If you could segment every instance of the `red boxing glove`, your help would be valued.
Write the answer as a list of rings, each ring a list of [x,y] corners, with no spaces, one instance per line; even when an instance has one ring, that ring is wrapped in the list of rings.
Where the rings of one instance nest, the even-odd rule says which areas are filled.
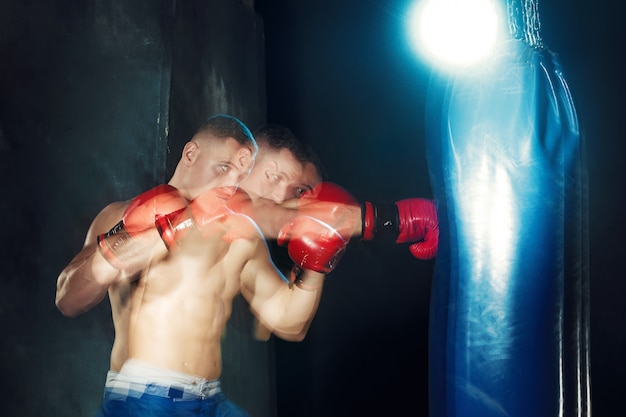
[[[161,184],[141,194],[131,201],[123,216],[122,220],[126,232],[132,236],[152,228],[157,220],[164,216],[171,215],[187,207],[187,201],[176,188],[167,184]]]
[[[409,248],[411,252],[416,258],[424,260],[430,259],[436,256],[438,245],[439,227],[436,207],[433,200],[420,198],[411,198],[398,201],[394,204],[387,204],[375,205],[366,201],[362,206],[362,227],[364,240],[371,240],[378,237],[390,237],[395,239],[396,243],[413,243]]]
[[[295,219],[283,227],[278,234],[277,243],[281,245],[288,244],[288,252],[295,265],[292,271],[291,283],[295,280],[301,269],[306,269],[326,274],[334,269],[345,251],[354,229],[354,209],[358,204],[352,195],[338,185],[324,181],[301,197],[298,208],[299,214]]]
[[[299,216],[280,230],[276,243],[282,246],[287,244],[288,252],[296,267],[326,274],[332,271],[345,251],[348,241],[343,238],[339,232],[320,220],[309,216]]]
[[[176,188],[166,184],[161,184],[141,194],[131,201],[124,213],[121,221],[108,232],[97,237],[97,242],[102,254],[111,264],[119,269],[123,269],[127,266],[127,262],[141,249],[132,240],[144,232],[156,227],[168,248],[173,244],[173,231],[178,225],[174,220],[175,218],[181,221],[187,206],[187,201]]]

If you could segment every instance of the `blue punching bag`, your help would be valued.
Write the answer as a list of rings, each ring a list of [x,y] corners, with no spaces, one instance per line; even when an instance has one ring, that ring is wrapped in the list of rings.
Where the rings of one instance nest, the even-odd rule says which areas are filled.
[[[547,417],[590,416],[588,276],[587,185],[584,149],[574,104],[557,56],[541,45],[537,26],[524,26],[524,22],[537,22],[536,1],[527,0],[522,5],[509,4],[510,37],[499,46],[496,56],[477,70],[464,70],[452,76],[432,79],[427,104],[427,155],[432,187],[439,209],[440,241],[432,289],[429,337],[429,404],[431,417],[488,417],[492,416]]]

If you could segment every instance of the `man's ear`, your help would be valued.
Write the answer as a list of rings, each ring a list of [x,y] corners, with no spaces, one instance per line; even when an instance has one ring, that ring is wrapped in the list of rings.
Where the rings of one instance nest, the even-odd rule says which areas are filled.
[[[196,159],[197,159],[199,148],[195,141],[191,141],[186,143],[183,149],[182,156],[182,160],[186,166],[192,166]]]
[[[252,167],[254,163],[254,155],[251,149],[250,149],[246,147],[242,147],[238,152],[238,156],[237,160],[241,167],[242,166],[248,166]]]
[[[269,159],[271,160],[266,161],[263,167],[264,169],[263,171],[266,177],[270,177],[271,175],[276,173],[278,170],[278,166],[277,162],[273,159]]]

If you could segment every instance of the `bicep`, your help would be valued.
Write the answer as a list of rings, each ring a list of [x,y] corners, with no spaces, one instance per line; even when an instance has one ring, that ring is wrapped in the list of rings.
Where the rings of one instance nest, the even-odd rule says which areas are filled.
[[[254,310],[259,311],[265,306],[281,292],[288,289],[287,281],[285,277],[276,266],[271,259],[268,247],[261,238],[255,244],[252,254],[244,265],[241,276],[241,292]]]
[[[119,222],[123,214],[126,204],[122,203],[111,203],[98,213],[88,228],[82,248],[73,258],[63,271],[66,275],[70,271],[75,270],[81,265],[90,259],[97,249],[97,236],[107,232]]]
[[[62,270],[57,279],[56,298],[56,304],[65,314],[72,315],[89,308],[103,299],[108,288],[104,283],[113,281],[119,272],[111,266],[103,259],[99,259],[96,255],[97,248],[96,237],[102,233],[106,233],[114,224],[118,222],[123,212],[123,206],[115,203],[108,206],[99,213],[90,225],[82,248],[71,260],[66,267]]]

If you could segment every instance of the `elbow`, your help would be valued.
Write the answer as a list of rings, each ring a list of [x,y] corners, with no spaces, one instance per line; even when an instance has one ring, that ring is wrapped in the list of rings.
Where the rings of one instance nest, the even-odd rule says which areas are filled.
[[[57,285],[55,299],[55,305],[62,314],[67,317],[74,317],[78,315],[78,312],[73,308],[72,303],[69,302],[68,292],[66,288],[66,278],[64,274],[61,274],[57,280]]]
[[[68,303],[65,299],[57,297],[55,300],[55,304],[57,308],[61,313],[64,316],[69,318],[73,318],[79,315],[81,312]]]
[[[275,329],[273,333],[280,338],[285,341],[292,342],[302,342],[307,335],[309,326],[307,325],[295,332],[292,328],[290,331],[284,331],[280,332]]]
[[[306,332],[302,332],[295,334],[286,335],[285,337],[281,337],[283,340],[291,342],[302,342],[306,336],[307,332],[305,331]]]
[[[277,327],[271,328],[263,327],[261,332],[259,328],[255,331],[254,338],[259,341],[265,341],[269,340],[271,334],[285,341],[292,342],[299,342],[303,341],[308,331],[308,326],[297,328],[281,328]]]

